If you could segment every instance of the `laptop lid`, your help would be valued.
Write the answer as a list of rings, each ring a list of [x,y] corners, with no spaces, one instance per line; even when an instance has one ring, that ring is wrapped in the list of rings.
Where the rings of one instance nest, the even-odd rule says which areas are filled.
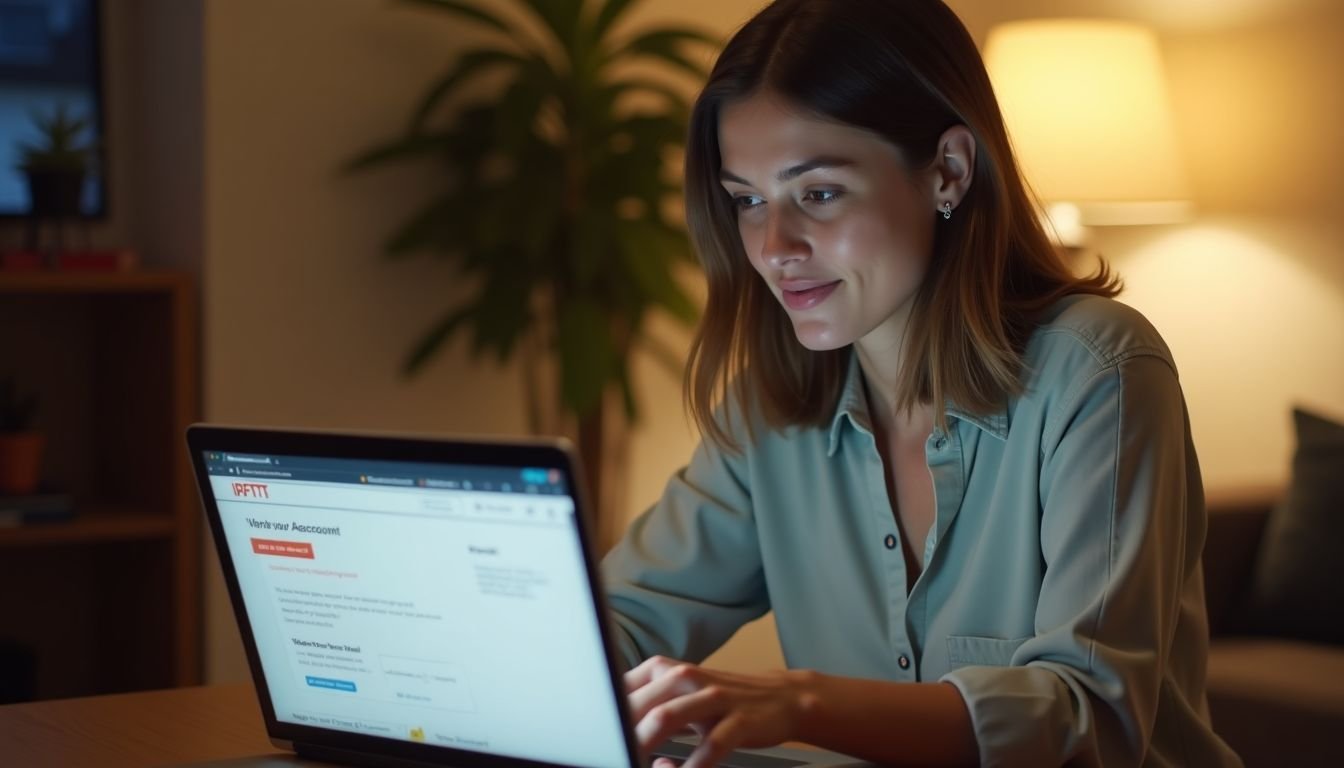
[[[194,425],[187,432],[191,459],[269,734],[279,746],[317,753],[351,753],[472,766],[636,766],[631,727],[588,533],[573,452],[565,442],[454,440]]]

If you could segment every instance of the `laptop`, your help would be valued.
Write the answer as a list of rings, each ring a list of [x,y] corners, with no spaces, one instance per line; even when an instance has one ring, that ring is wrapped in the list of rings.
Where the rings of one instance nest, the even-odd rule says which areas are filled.
[[[630,768],[640,765],[595,557],[574,452],[565,441],[420,437],[193,425],[186,433],[190,456],[270,739],[284,753],[211,765],[455,765],[484,768],[567,766]],[[859,765],[850,757],[822,751],[778,748],[737,752],[724,765],[752,768]],[[689,755],[694,740],[676,739],[657,751],[675,758]]]

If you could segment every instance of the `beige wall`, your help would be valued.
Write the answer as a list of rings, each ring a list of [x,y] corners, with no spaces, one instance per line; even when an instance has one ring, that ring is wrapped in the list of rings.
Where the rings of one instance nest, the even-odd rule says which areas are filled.
[[[207,240],[205,264],[205,411],[209,419],[235,423],[416,431],[517,432],[524,428],[516,376],[489,366],[473,366],[460,355],[448,355],[419,378],[405,382],[399,375],[400,360],[418,332],[431,323],[454,290],[451,276],[425,260],[389,265],[378,258],[381,240],[429,187],[430,175],[421,169],[391,170],[354,178],[340,177],[337,167],[355,151],[397,130],[424,83],[445,63],[454,44],[450,29],[378,0],[331,2],[327,0],[219,0],[206,4]],[[240,680],[247,674],[213,559],[207,556],[207,678]]]
[[[205,4],[205,403],[208,418],[234,422],[428,431],[517,432],[524,428],[516,372],[472,363],[456,348],[416,380],[403,381],[396,372],[404,349],[453,294],[452,278],[441,265],[418,261],[390,265],[377,259],[379,241],[429,186],[429,174],[408,168],[342,180],[334,170],[343,158],[398,125],[426,81],[461,43],[446,26],[379,0],[208,0]],[[1344,8],[1325,0],[1194,2],[952,0],[979,40],[994,21],[1030,15],[1119,15],[1151,21],[1160,28],[1200,216],[1188,226],[1100,232],[1098,246],[1128,280],[1126,299],[1149,315],[1169,339],[1180,364],[1207,483],[1212,488],[1284,480],[1291,443],[1288,405],[1298,400],[1344,416],[1344,227],[1344,176],[1337,137],[1344,134],[1344,108],[1336,81],[1344,66],[1336,41],[1344,30]],[[635,371],[649,416],[631,445],[628,508],[636,512],[656,498],[668,474],[688,456],[694,441],[681,413],[679,382],[641,358]],[[218,681],[246,674],[213,564],[209,562],[208,675]],[[725,33],[743,21],[758,2],[649,0],[642,18],[692,18]],[[718,663],[748,668],[779,664],[769,624],[760,622],[716,659]]]

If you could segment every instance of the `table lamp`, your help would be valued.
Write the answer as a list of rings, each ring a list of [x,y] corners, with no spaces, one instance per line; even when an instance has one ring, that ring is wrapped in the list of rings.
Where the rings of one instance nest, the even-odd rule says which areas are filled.
[[[1019,162],[1061,244],[1082,246],[1090,226],[1175,223],[1190,216],[1188,184],[1178,149],[1156,35],[1139,24],[1113,20],[1049,19],[1009,22],[991,29],[985,48],[985,60]]]

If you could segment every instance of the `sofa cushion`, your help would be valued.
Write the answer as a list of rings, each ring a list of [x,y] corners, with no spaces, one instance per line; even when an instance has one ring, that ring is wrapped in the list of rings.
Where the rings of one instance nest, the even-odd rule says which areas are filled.
[[[1222,639],[1211,644],[1208,665],[1207,690],[1213,728],[1243,759],[1247,768],[1262,766],[1338,766],[1341,734],[1344,730],[1344,688],[1338,682],[1344,679],[1344,648],[1282,639]]]
[[[1271,512],[1282,496],[1282,489],[1276,492],[1267,490],[1255,493],[1240,493],[1231,498],[1210,498],[1208,502],[1207,531],[1203,559],[1206,601],[1210,634],[1216,636],[1246,633],[1247,598],[1252,580],[1255,562],[1265,526]]]
[[[1262,541],[1252,586],[1246,628],[1254,633],[1344,645],[1344,612],[1337,607],[1344,605],[1344,557],[1339,556],[1344,540],[1344,426],[1297,408],[1293,413],[1297,439],[1290,485],[1281,504],[1271,512]]]

